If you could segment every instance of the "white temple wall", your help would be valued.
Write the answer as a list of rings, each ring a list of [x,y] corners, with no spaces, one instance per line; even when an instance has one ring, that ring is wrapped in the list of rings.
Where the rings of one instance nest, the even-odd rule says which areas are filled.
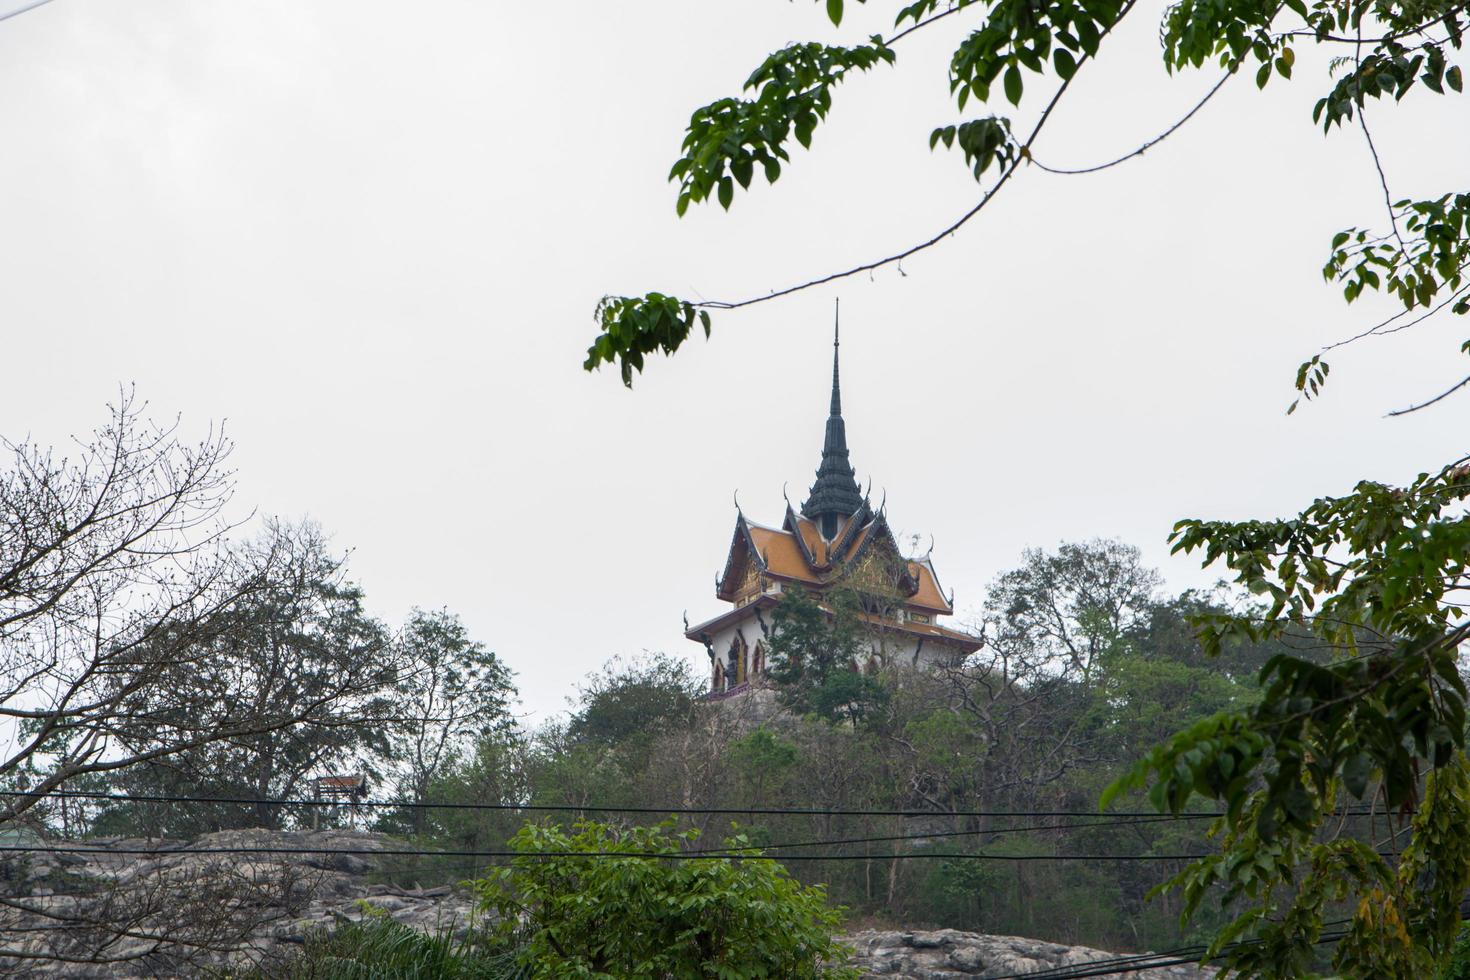
[[[753,608],[750,615],[726,626],[710,637],[715,658],[710,665],[711,690],[723,690],[751,679],[757,645],[766,638]],[[922,666],[929,667],[951,661],[961,654],[957,649],[928,638],[920,642],[917,638],[892,634],[874,639],[873,651],[882,655],[892,665],[904,667]],[[735,675],[727,679],[732,647],[738,647],[736,652]],[[769,610],[763,614],[767,626],[774,630]],[[716,684],[716,664],[720,665],[720,683]],[[737,637],[743,639],[743,644],[737,644]]]
[[[736,663],[738,680],[734,679],[724,680],[724,669],[721,674],[722,682],[717,689],[722,690],[749,679],[752,665],[750,661],[755,653],[757,643],[764,637],[753,609],[751,615],[737,622],[726,626],[711,636],[710,648],[714,651],[714,660],[710,664],[711,689],[715,689],[716,664],[728,669],[732,647],[737,645],[737,637],[743,639],[743,644],[737,652],[737,658],[743,657],[743,663]],[[769,626],[769,614],[766,618]]]

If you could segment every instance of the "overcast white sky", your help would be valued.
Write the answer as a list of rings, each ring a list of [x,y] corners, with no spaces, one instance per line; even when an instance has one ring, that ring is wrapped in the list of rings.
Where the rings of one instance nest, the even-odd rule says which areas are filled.
[[[712,584],[729,543],[735,489],[750,517],[779,520],[783,482],[799,502],[817,464],[828,391],[832,297],[843,298],[844,405],[855,467],[886,497],[896,530],[935,536],[934,561],[964,611],[1023,548],[1100,535],[1136,542],[1177,588],[1214,581],[1192,561],[1167,557],[1166,534],[1180,516],[1278,516],[1364,477],[1400,480],[1466,451],[1465,398],[1399,421],[1381,417],[1462,377],[1455,321],[1338,352],[1327,397],[1286,418],[1294,366],[1322,344],[1363,328],[1386,304],[1347,309],[1318,276],[1333,231],[1383,221],[1381,192],[1359,132],[1320,134],[1309,111],[1327,85],[1324,60],[1301,53],[1295,82],[1259,92],[1241,77],[1178,136],[1124,167],[1086,178],[1024,173],[960,235],[903,266],[732,315],[625,392],[614,372],[582,372],[596,300],[607,291],[735,299],[887,253],[935,231],[972,204],[978,190],[958,155],[926,150],[930,127],[962,118],[948,101],[943,63],[963,24],[903,43],[898,66],[844,85],[828,123],[778,184],[676,220],[667,174],[691,109],[736,90],[766,52],[793,39],[857,40],[889,24],[895,4],[872,2],[839,35],[807,0],[643,0],[627,4],[340,0],[59,0],[0,24],[0,433],[58,443],[99,423],[120,382],[134,382],[161,418],[180,413],[194,432],[221,418],[238,445],[241,508],[317,519],[345,549],[377,615],[397,621],[411,605],[450,607],[517,671],[526,709],[539,717],[560,709],[574,682],[613,655],[665,649],[705,661],[681,625],[719,611]],[[1130,149],[1174,121],[1215,79],[1213,72],[1168,77],[1157,56],[1157,9],[1139,8],[1098,63],[1084,69],[1035,152],[1058,167],[1094,163]],[[1470,141],[1464,101],[1419,94],[1370,116],[1396,195],[1463,188]]]

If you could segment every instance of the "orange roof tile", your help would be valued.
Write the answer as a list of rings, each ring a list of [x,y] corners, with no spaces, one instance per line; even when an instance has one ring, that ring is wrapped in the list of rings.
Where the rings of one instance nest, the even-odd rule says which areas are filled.
[[[856,530],[839,555],[828,557],[829,543],[822,538],[813,521],[791,514],[782,528],[767,527],[741,518],[766,573],[777,578],[820,586],[832,582],[834,567],[851,560],[863,552],[875,534],[883,534],[880,528],[881,516],[874,518]],[[927,560],[907,562],[907,569],[917,582],[916,593],[907,599],[907,604],[915,608],[942,615],[950,615],[954,610],[941,591],[931,564]],[[737,566],[746,541],[738,526],[722,582],[734,582],[731,576]],[[848,524],[844,523],[838,530],[836,541],[841,541]],[[735,597],[732,592],[722,591],[721,597],[732,602]],[[801,543],[806,544],[812,560],[802,550]],[[891,543],[891,534],[885,534],[885,538]]]
[[[909,602],[916,606],[945,613],[952,613],[952,608],[940,591],[932,570],[925,564],[911,561],[908,565],[909,570],[917,579],[919,587],[915,595],[910,598]]]
[[[792,535],[788,532],[752,525],[751,534],[769,572],[776,575],[815,583],[819,579],[807,563]]]
[[[796,522],[798,530],[809,551],[819,563],[825,563],[827,559],[827,546],[815,524],[808,519],[799,517]]]
[[[859,551],[873,532],[875,522],[870,522],[867,526],[860,529],[854,536],[851,543],[846,549],[845,554],[839,557],[844,560]]]
[[[936,638],[951,642],[958,646],[972,650],[979,650],[983,645],[983,641],[979,638],[969,634],[939,626],[909,622],[899,623],[867,614],[859,614],[863,620],[884,629]]]

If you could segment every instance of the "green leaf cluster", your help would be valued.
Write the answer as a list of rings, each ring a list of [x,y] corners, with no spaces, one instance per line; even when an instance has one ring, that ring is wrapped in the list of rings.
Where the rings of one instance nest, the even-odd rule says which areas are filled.
[[[1043,75],[1050,67],[1062,81],[1070,79],[1083,58],[1097,55],[1101,40],[1131,7],[1130,0],[995,0],[990,6],[984,25],[961,42],[950,61],[950,88],[962,110],[970,98],[987,103],[997,79],[1001,81],[1005,98],[1014,105],[1019,105],[1024,89],[1022,69]]]
[[[947,148],[958,144],[964,154],[967,164],[971,165],[975,177],[978,181],[993,162],[1007,169],[1017,158],[1020,151],[1011,133],[1009,119],[993,116],[966,122],[957,126],[953,125],[937,128],[930,135],[931,151],[941,140]]]
[[[1331,254],[1323,270],[1325,280],[1343,282],[1344,298],[1351,304],[1367,290],[1383,291],[1397,298],[1407,310],[1430,306],[1443,292],[1458,300],[1452,312],[1462,315],[1470,310],[1470,297],[1463,296],[1466,286],[1465,269],[1470,266],[1470,193],[1455,193],[1421,201],[1400,200],[1393,207],[1396,230],[1388,235],[1372,235],[1367,229],[1351,228],[1338,233],[1332,241]]]
[[[1457,93],[1463,90],[1462,69],[1449,63],[1444,51],[1444,41],[1429,39],[1410,49],[1393,37],[1378,41],[1377,49],[1355,60],[1352,69],[1344,73],[1327,96],[1318,100],[1313,109],[1313,120],[1322,124],[1325,132],[1354,118],[1354,109],[1361,111],[1367,100],[1391,95],[1396,102],[1402,100],[1416,83],[1421,83],[1432,92],[1443,95],[1446,87]],[[1461,43],[1461,28],[1456,15],[1452,14],[1443,20],[1450,31],[1448,42],[1457,49]]]
[[[1065,84],[1133,5],[1129,0],[956,0],[916,0],[899,8],[894,37],[871,36],[869,44],[846,47],[809,42],[789,45],[769,56],[747,79],[744,89],[755,97],[722,99],[694,111],[669,179],[680,183],[675,207],[682,216],[690,204],[715,199],[728,210],[737,186],[748,188],[758,166],[773,183],[788,161],[791,136],[805,147],[831,107],[833,87],[849,72],[895,61],[894,42],[932,19],[983,8],[982,24],[963,39],[948,61],[950,89],[962,110],[972,98],[987,103],[998,84],[1009,103],[1020,105],[1027,73],[1053,74]],[[1159,31],[1164,64],[1169,72],[1217,62],[1233,74],[1254,63],[1256,86],[1264,88],[1272,77],[1293,78],[1297,43],[1351,45],[1352,56],[1334,59],[1334,85],[1314,104],[1313,119],[1327,130],[1352,120],[1369,99],[1402,99],[1416,87],[1441,95],[1463,91],[1463,68],[1453,57],[1463,46],[1466,9],[1463,0],[1182,0],[1167,8]],[[1470,313],[1470,287],[1462,274],[1470,265],[1470,193],[1452,192],[1439,197],[1400,201],[1391,206],[1393,229],[1377,236],[1353,227],[1335,238],[1323,275],[1342,285],[1348,303],[1369,289],[1394,293],[1408,310],[1429,305],[1442,295],[1455,314]],[[1008,173],[1030,156],[1030,147],[1017,145],[1005,120],[994,117],[931,129],[930,146],[958,144],[977,179],[995,164]],[[645,353],[600,336],[585,365],[589,368],[622,357],[625,383]],[[823,0],[831,23],[841,25],[844,0]],[[1298,379],[1303,400],[1312,398],[1325,378],[1325,364],[1312,385]],[[619,327],[637,335],[649,326],[624,322],[617,307]]]
[[[660,980],[671,977],[689,978],[813,980],[855,980],[858,972],[843,965],[849,951],[834,938],[842,913],[828,906],[824,888],[803,886],[737,835],[724,842],[727,849],[751,853],[749,858],[678,860],[677,856],[698,840],[698,830],[673,833],[672,824],[625,828],[584,820],[567,830],[553,824],[527,824],[509,843],[520,856],[474,885],[484,907],[498,916],[499,937],[518,946],[518,959],[534,978],[584,978],[600,980]]]
[[[881,63],[893,64],[896,54],[879,36],[873,36],[870,44],[847,47],[825,45],[813,42],[790,45],[770,55],[746,80],[743,90],[757,93],[753,99],[724,98],[694,111],[682,145],[683,153],[671,168],[669,178],[681,184],[675,207],[682,217],[689,205],[715,197],[727,211],[733,200],[735,182],[747,190],[758,164],[771,184],[780,177],[782,162],[790,160],[786,144],[792,136],[804,147],[809,148],[813,132],[832,107],[832,89],[852,70],[866,71]]]
[[[1187,67],[1200,68],[1207,62],[1216,60],[1232,72],[1239,70],[1247,58],[1254,57],[1266,74],[1257,74],[1257,84],[1263,87],[1273,67],[1288,79],[1295,59],[1284,37],[1271,29],[1284,5],[1278,0],[1188,0],[1168,8],[1161,31],[1165,67],[1172,71]],[[1306,10],[1294,0],[1292,10]]]
[[[585,370],[594,370],[603,363],[618,363],[624,386],[631,387],[633,370],[641,372],[647,355],[658,352],[668,355],[677,350],[688,337],[697,322],[702,326],[706,337],[710,335],[710,318],[708,312],[675,297],[653,292],[643,297],[605,297],[597,308],[595,317],[602,330],[589,349],[584,365]]]

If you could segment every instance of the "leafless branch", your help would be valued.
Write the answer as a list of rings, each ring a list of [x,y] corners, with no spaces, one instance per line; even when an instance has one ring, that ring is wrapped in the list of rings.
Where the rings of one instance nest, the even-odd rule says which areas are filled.
[[[1427,408],[1446,398],[1470,384],[1470,375],[1438,395],[1426,401],[1387,413],[1388,417],[1403,416]]]
[[[1114,167],[1142,155],[1148,150],[1170,137],[1187,123],[1222,89],[1233,73],[1227,72],[1211,88],[1189,111],[1170,127],[1129,153],[1105,163],[1077,169],[1054,168],[1042,163],[1033,157],[1030,162],[1045,172],[1061,175],[1077,175],[1094,173]]]

